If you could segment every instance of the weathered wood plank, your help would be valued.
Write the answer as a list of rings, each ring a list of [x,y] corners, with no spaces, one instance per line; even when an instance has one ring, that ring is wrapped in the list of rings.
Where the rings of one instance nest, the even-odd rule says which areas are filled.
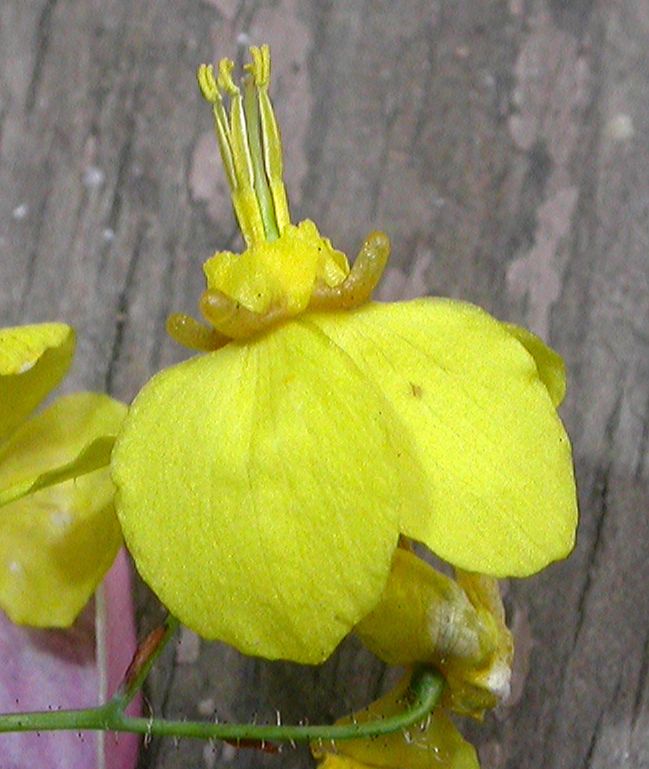
[[[390,232],[395,250],[382,295],[444,294],[474,300],[500,316],[532,326],[566,355],[572,384],[563,412],[574,441],[582,514],[578,546],[572,558],[530,581],[509,585],[507,603],[520,640],[514,701],[480,727],[469,726],[486,768],[649,767],[649,601],[649,493],[647,447],[649,408],[649,8],[645,1],[508,0],[333,2],[194,0],[3,0],[0,17],[0,324],[60,317],[80,328],[80,350],[68,388],[105,388],[128,400],[155,370],[185,356],[163,333],[169,311],[192,311],[201,288],[200,262],[214,250],[237,243],[208,114],[198,97],[193,74],[197,62],[226,55],[242,55],[245,43],[268,40],[274,47],[275,99],[284,133],[288,182],[295,217],[312,216],[339,247],[353,254],[365,234],[377,226]],[[216,706],[220,718],[269,718],[325,720],[371,698],[384,684],[384,670],[351,640],[321,670],[246,660],[231,650],[186,636],[153,677],[149,694],[154,710],[194,717]],[[154,742],[143,752],[142,767],[161,769],[184,766],[307,766],[305,751],[271,757],[188,743]],[[147,628],[156,618],[156,601],[140,587],[141,624]]]

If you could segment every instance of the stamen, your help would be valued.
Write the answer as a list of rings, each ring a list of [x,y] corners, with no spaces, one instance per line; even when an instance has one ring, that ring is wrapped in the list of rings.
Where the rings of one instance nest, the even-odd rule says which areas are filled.
[[[260,48],[253,47],[249,50],[253,61],[245,67],[252,75],[258,95],[262,132],[264,139],[264,160],[266,172],[273,197],[276,219],[280,234],[290,222],[290,217],[285,188],[283,182],[283,171],[282,148],[279,129],[268,92],[271,72],[270,50],[268,45],[264,45]]]
[[[197,77],[201,92],[205,100],[212,105],[219,148],[231,189],[236,188],[236,181],[233,158],[229,140],[230,132],[228,117],[224,107],[222,98],[215,79],[213,65],[203,65],[198,68]]]
[[[243,236],[248,245],[264,240],[264,229],[254,189],[254,173],[246,138],[247,131],[240,90],[233,82],[231,72],[234,65],[231,60],[224,59],[219,62],[218,77],[214,77],[214,69],[212,65],[200,65],[197,76],[200,89],[204,97],[212,105],[218,143],[231,191],[231,197],[236,216]],[[223,102],[223,91],[230,96],[230,117],[229,120]]]
[[[285,190],[282,179],[281,142],[268,92],[270,73],[270,55],[268,46],[250,48],[252,62],[244,67],[250,74],[244,82],[244,96],[232,77],[234,62],[229,59],[221,59],[216,77],[212,65],[202,65],[198,71],[198,83],[204,97],[213,107],[218,142],[231,190],[232,203],[244,237],[249,246],[264,240],[272,241],[278,238],[290,221]],[[223,101],[224,93],[230,98],[230,113],[228,117]]]
[[[276,240],[279,236],[275,215],[273,199],[266,175],[264,164],[264,152],[262,136],[260,132],[260,122],[259,107],[254,83],[251,78],[247,78],[244,87],[244,108],[248,129],[248,140],[251,150],[251,154],[254,171],[254,186],[258,201],[267,239],[271,241]]]
[[[233,201],[244,237],[249,245],[264,240],[265,231],[255,192],[254,169],[248,139],[248,131],[241,92],[232,79],[233,61],[228,59],[222,59],[219,63],[217,86],[230,96],[230,127],[229,140],[233,156],[236,185],[232,192]],[[249,229],[249,236],[244,229],[244,226]]]

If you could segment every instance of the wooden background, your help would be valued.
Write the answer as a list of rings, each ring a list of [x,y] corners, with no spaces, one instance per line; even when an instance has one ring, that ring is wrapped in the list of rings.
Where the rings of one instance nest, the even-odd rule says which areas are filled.
[[[274,55],[274,97],[283,131],[293,219],[311,216],[336,245],[353,255],[367,231],[380,226],[393,237],[393,258],[381,295],[393,297],[432,293],[474,300],[502,318],[525,323],[550,340],[567,359],[571,383],[563,414],[574,443],[582,515],[577,549],[571,558],[535,578],[508,586],[507,604],[519,643],[512,703],[469,732],[477,742],[485,769],[564,769],[649,767],[649,483],[649,3],[645,0],[347,0],[273,0],[0,0],[0,324],[61,318],[79,327],[79,353],[67,389],[100,388],[128,401],[154,371],[186,356],[163,333],[169,311],[193,312],[202,285],[201,264],[216,248],[237,246],[235,227],[216,153],[209,110],[199,98],[193,75],[197,63],[229,54],[241,60],[247,43],[271,42]],[[154,712],[195,717],[217,708],[220,718],[274,720],[277,707],[285,720],[327,720],[365,702],[385,685],[386,672],[352,641],[320,670],[255,661],[186,633],[153,676],[149,694]],[[190,742],[153,741],[143,753],[141,769],[310,766],[305,750],[271,756]],[[160,617],[155,600],[139,586],[140,626],[145,631]]]

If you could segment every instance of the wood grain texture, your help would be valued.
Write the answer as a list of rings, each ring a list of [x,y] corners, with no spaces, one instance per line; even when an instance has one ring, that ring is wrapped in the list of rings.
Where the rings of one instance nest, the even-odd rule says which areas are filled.
[[[367,231],[378,227],[390,232],[394,251],[382,296],[451,295],[478,302],[502,318],[525,323],[548,338],[566,357],[571,386],[563,414],[573,440],[583,516],[574,556],[533,579],[508,585],[507,604],[519,640],[513,701],[479,727],[468,725],[486,769],[584,769],[649,767],[649,458],[649,4],[644,0],[410,0],[406,3],[320,0],[3,0],[0,4],[0,324],[63,319],[80,329],[79,353],[66,389],[103,388],[128,401],[154,371],[185,356],[163,333],[169,311],[192,312],[202,286],[200,263],[217,248],[237,246],[237,237],[206,109],[198,96],[193,74],[197,63],[229,54],[241,59],[248,41],[272,43],[275,69],[273,92],[284,134],[288,183],[295,220],[310,215],[338,247],[353,255]],[[350,640],[322,669],[246,660],[234,651],[185,634],[152,676],[149,698],[155,712],[196,717],[216,710],[220,718],[274,720],[276,707],[284,720],[327,720],[371,699],[391,675]],[[306,767],[311,761],[303,749],[273,757],[190,742],[154,741],[143,751],[141,769],[226,766]],[[140,586],[141,628],[149,629],[160,614],[154,598]]]

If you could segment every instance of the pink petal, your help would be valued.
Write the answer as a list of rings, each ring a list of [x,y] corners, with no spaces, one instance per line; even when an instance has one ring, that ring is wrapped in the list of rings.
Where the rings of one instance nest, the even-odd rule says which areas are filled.
[[[125,554],[121,552],[103,584],[105,596],[98,603],[98,636],[95,632],[95,602],[89,604],[71,628],[64,630],[41,630],[15,626],[0,612],[0,712],[90,707],[100,702],[102,673],[111,692],[117,686],[135,649],[135,636],[129,566]],[[137,760],[138,738],[132,735],[103,735],[96,733],[43,732],[0,735],[0,751],[3,769],[30,769],[41,766],[57,769],[88,769],[96,766],[105,769],[134,769]],[[102,639],[101,627],[106,628]],[[102,650],[98,657],[96,649]]]

